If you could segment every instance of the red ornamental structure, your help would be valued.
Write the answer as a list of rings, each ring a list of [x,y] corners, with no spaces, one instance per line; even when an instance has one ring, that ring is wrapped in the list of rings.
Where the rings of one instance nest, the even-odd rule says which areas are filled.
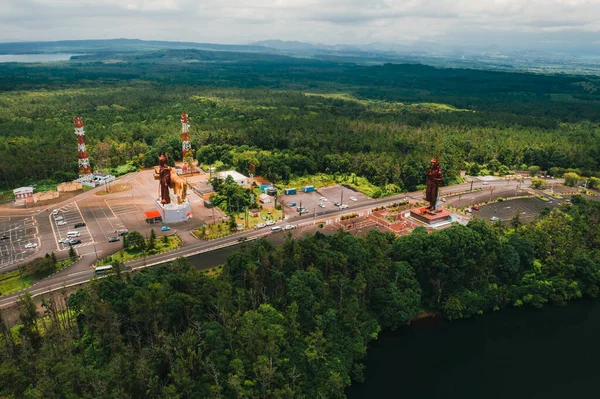
[[[437,206],[439,187],[443,180],[443,176],[438,158],[434,157],[431,161],[430,166],[427,171],[426,199],[429,203],[428,210],[433,211],[437,210]]]
[[[84,136],[85,134],[83,126],[83,120],[79,115],[74,118],[74,125],[75,131],[74,131],[77,136],[78,146],[78,159],[79,173],[80,177],[90,177],[91,173],[91,168],[88,157],[84,141]]]
[[[184,162],[184,170],[186,167],[186,156],[192,156],[191,143],[190,144],[189,130],[188,115],[185,113],[181,113],[182,133],[182,159]]]

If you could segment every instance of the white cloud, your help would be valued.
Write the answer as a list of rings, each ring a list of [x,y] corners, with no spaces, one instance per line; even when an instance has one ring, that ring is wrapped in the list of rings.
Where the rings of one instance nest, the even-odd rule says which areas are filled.
[[[334,44],[368,43],[376,41],[398,43],[422,40],[457,42],[466,36],[472,41],[480,39],[505,41],[502,37],[525,41],[551,33],[556,34],[565,33],[565,37],[574,39],[573,30],[581,31],[579,38],[597,35],[600,25],[596,20],[600,12],[600,0],[321,0],[58,0],[2,0],[2,11],[0,15],[0,41],[26,41],[125,37],[145,39],[229,43],[243,43],[267,39],[297,40]]]

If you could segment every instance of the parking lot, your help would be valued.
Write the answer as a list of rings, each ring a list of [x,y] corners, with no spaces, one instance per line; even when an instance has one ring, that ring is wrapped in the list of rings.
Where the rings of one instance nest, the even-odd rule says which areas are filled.
[[[24,260],[36,254],[39,250],[39,241],[37,237],[38,231],[34,219],[30,217],[0,217],[0,270],[1,270],[13,264]],[[33,248],[26,248],[27,244],[32,244]]]
[[[67,251],[69,248],[67,233],[70,232],[78,232],[79,236],[71,238],[74,240],[81,242],[73,245],[74,248],[78,248],[91,245],[93,244],[93,240],[87,226],[75,227],[76,223],[83,223],[84,221],[76,202],[73,202],[58,209],[58,213],[56,215],[52,214],[48,215],[53,228],[57,242],[57,247],[59,251]]]
[[[326,211],[336,209],[340,206],[334,203],[342,203],[348,206],[348,209],[352,209],[355,206],[360,204],[370,198],[361,193],[343,186],[333,186],[320,188],[313,192],[306,193],[299,191],[293,195],[287,195],[283,194],[278,197],[278,201],[283,205],[286,214],[297,216],[298,213],[296,208],[301,206],[307,209],[311,215],[316,210],[317,215]],[[292,205],[293,202],[297,205]]]
[[[519,198],[517,199],[491,203],[487,205],[480,206],[479,211],[473,211],[474,218],[478,218],[490,220],[492,217],[496,217],[501,221],[509,221],[518,213],[521,220],[531,219],[538,215],[545,208],[549,208],[551,209],[559,205],[562,200],[553,199],[549,201],[544,201],[536,197],[529,198]]]

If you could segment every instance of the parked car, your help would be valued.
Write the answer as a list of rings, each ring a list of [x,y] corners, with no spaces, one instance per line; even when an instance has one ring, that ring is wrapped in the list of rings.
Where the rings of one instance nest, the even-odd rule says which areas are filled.
[[[308,213],[309,211],[309,210],[305,208],[301,208],[303,209],[300,209],[299,213],[301,214]]]
[[[483,186],[490,184],[486,181],[485,181],[481,184],[483,185],[485,185]]]
[[[357,200],[357,198],[353,196],[351,196],[350,199],[351,201],[356,202]]]
[[[340,206],[341,205],[340,202],[336,201],[334,202],[334,206]]]
[[[58,240],[58,243],[65,244],[69,244],[67,243],[71,240],[68,238],[62,238]]]
[[[59,221],[64,220],[64,217],[60,216],[55,216],[55,221]]]
[[[81,240],[77,239],[72,239],[68,241],[69,246],[70,245],[74,245],[81,244]]]
[[[319,203],[319,207],[324,208],[325,206],[325,204],[323,203]]]
[[[266,222],[266,226],[271,226],[275,224],[275,222],[271,220],[270,220]]]
[[[74,226],[74,228],[85,227],[86,225],[86,223],[82,222],[78,222],[80,223],[76,223]]]
[[[120,241],[120,237],[109,237],[108,240],[109,243],[116,242]]]
[[[440,200],[443,202],[446,202],[446,198],[444,197],[443,196]]]
[[[237,231],[242,231],[243,229],[243,225],[241,224],[237,224],[237,225],[236,227]]]
[[[120,236],[126,236],[128,233],[128,231],[121,231],[117,234]]]
[[[345,209],[349,207],[347,204],[343,204],[339,206],[339,209]]]
[[[36,243],[29,243],[25,245],[25,248],[28,249],[36,248],[39,245]]]
[[[52,215],[58,215],[59,211],[58,209],[54,209],[52,212]]]
[[[466,207],[465,212],[470,213],[472,213],[472,209],[471,208],[467,208]]]
[[[161,231],[169,231],[172,229],[168,226],[163,226],[162,228],[161,226]]]
[[[291,230],[296,228],[296,226],[292,225],[288,225],[290,224],[286,225],[284,229],[287,230]]]
[[[499,220],[499,218],[495,216],[494,216],[490,218],[491,221],[495,221],[494,222]]]
[[[57,222],[57,226],[62,226],[67,224],[67,222],[63,220]]]
[[[293,207],[297,205],[296,202],[290,202],[289,205],[291,207]]]
[[[264,223],[260,223],[256,225],[256,228],[261,229],[259,228],[264,228],[266,225]]]
[[[326,197],[322,196],[319,198],[319,201],[326,202],[324,201],[328,201],[328,199]]]
[[[0,240],[5,240],[9,239],[9,236],[5,234],[3,234],[0,238]]]
[[[479,209],[478,205],[474,205],[473,207],[472,205],[472,210],[478,211]]]

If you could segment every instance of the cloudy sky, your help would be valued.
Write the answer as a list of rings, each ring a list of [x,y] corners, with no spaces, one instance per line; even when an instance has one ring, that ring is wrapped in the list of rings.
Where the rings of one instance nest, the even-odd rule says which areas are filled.
[[[329,44],[406,43],[425,41],[459,45],[493,45],[520,47],[537,46],[563,49],[584,47],[592,51],[600,48],[600,0],[309,0],[25,0],[0,0],[0,41],[24,41],[82,39],[130,38],[240,44],[269,39],[294,40]]]

